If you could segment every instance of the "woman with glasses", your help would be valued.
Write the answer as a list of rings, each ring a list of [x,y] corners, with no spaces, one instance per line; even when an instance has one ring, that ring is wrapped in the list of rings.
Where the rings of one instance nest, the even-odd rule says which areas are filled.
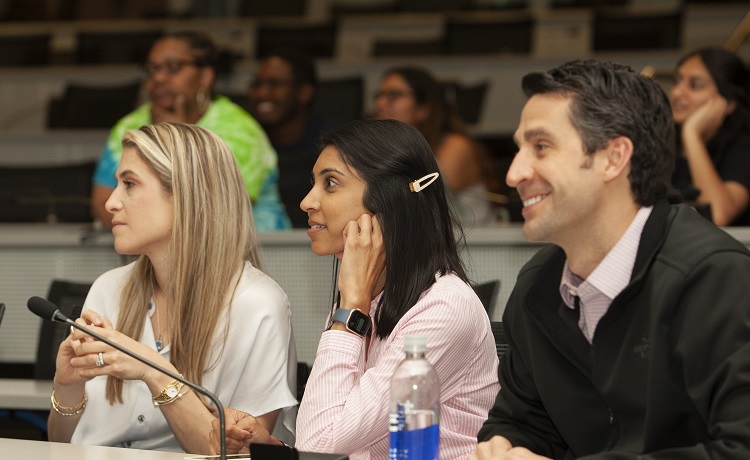
[[[216,77],[217,50],[212,40],[203,33],[187,31],[167,34],[155,42],[150,51],[144,68],[146,76],[144,86],[148,101],[118,122],[111,131],[103,152],[98,162],[93,180],[92,197],[92,214],[106,227],[111,227],[111,218],[103,206],[117,184],[114,175],[122,154],[121,139],[127,130],[154,123],[169,122],[197,124],[210,130],[226,141],[238,161],[245,186],[252,201],[256,227],[260,231],[270,231],[290,228],[291,224],[281,202],[277,187],[278,173],[276,154],[260,125],[248,113],[225,97],[214,94],[213,87]]]
[[[92,286],[78,322],[145,358],[211,391],[227,406],[239,407],[257,416],[263,426],[272,431],[281,413],[290,416],[296,402],[292,390],[295,383],[296,361],[288,299],[277,283],[261,271],[258,247],[248,197],[237,164],[226,143],[210,131],[194,125],[163,123],[127,131],[122,141],[123,155],[117,171],[118,185],[105,204],[112,217],[115,250],[120,253],[139,256],[136,262],[105,272]],[[49,441],[205,454],[210,452],[208,434],[214,415],[211,402],[169,377],[76,329],[61,344],[57,356],[49,424]]]
[[[498,359],[487,313],[471,287],[459,256],[457,240],[463,241],[461,227],[449,209],[445,188],[435,158],[423,136],[408,124],[393,120],[364,120],[352,122],[322,139],[323,148],[312,171],[313,186],[299,207],[309,215],[311,247],[316,256],[333,256],[341,264],[336,277],[338,295],[321,338],[297,419],[296,447],[303,451],[344,453],[352,459],[387,459],[389,455],[388,420],[390,380],[403,356],[404,336],[415,334],[427,337],[427,358],[432,364],[440,380],[440,459],[465,458],[475,450],[477,434],[499,389],[497,371]],[[227,409],[229,451],[247,450],[249,443],[278,443],[254,418],[241,411]],[[213,448],[218,449],[218,424],[214,423]]]
[[[487,198],[487,190],[496,189],[493,167],[484,149],[467,134],[463,123],[452,104],[448,103],[441,85],[424,69],[417,67],[397,67],[385,72],[375,99],[375,119],[393,119],[405,122],[417,128],[427,140],[435,155],[455,209],[464,225],[479,225],[491,223],[495,220],[490,203]]]
[[[706,48],[689,53],[679,61],[675,74],[675,82],[669,94],[674,120],[677,126],[678,152],[673,184],[680,192],[683,200],[709,206],[711,220],[719,226],[734,225],[750,226],[750,73],[740,58],[734,54],[721,48]]]

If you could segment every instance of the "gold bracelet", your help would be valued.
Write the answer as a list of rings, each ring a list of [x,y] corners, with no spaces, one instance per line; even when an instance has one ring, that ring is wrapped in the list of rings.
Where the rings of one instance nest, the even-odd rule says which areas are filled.
[[[51,396],[51,403],[52,407],[56,412],[62,416],[67,417],[80,414],[85,409],[87,402],[87,398],[85,394],[84,395],[82,401],[75,405],[71,407],[62,406],[56,399],[54,389]]]
[[[158,402],[154,401],[154,405],[157,406],[161,406],[169,404],[175,401],[180,398],[184,395],[189,391],[189,388],[187,388],[182,392],[177,394],[175,397],[168,400],[162,402]]]
[[[175,379],[164,387],[159,394],[152,396],[152,400],[155,406],[158,406],[168,404],[181,397],[181,392],[183,384]]]

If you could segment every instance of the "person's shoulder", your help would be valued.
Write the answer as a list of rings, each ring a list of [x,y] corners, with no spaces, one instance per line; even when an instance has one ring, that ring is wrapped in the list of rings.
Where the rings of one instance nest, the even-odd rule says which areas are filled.
[[[250,308],[254,310],[262,309],[279,311],[289,309],[289,303],[287,295],[274,279],[248,262],[246,262],[234,296],[233,305],[243,308]]]
[[[136,262],[133,262],[126,265],[111,269],[98,277],[92,286],[103,285],[111,286],[114,284],[123,283],[130,275],[133,271]]]
[[[424,292],[418,304],[422,303],[431,306],[428,308],[434,308],[434,305],[442,305],[451,310],[455,310],[460,315],[472,310],[482,311],[484,307],[471,286],[454,273],[449,273],[444,275],[437,275],[435,283]]]
[[[679,261],[688,268],[694,266],[707,257],[718,254],[733,255],[744,258],[750,257],[750,253],[745,246],[722,229],[716,226],[687,205],[681,204],[679,205],[672,205],[674,214],[664,245],[664,249],[660,252],[660,257],[668,257],[675,261]]]

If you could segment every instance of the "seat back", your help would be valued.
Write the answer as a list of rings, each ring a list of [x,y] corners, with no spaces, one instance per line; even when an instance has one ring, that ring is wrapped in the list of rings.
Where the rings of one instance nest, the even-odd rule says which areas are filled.
[[[70,332],[69,326],[63,323],[42,320],[37,351],[37,358],[34,367],[34,379],[50,380],[54,377],[56,357],[60,344]],[[46,298],[58,307],[61,313],[74,320],[80,316],[83,304],[92,284],[72,282],[60,280],[53,280]]]
[[[122,85],[106,86],[92,86],[76,84],[71,84],[67,86],[62,96],[50,100],[47,115],[47,127],[53,129],[109,129],[121,118],[133,110],[138,102],[141,86],[140,82],[133,82]]]
[[[465,55],[509,53],[529,54],[532,49],[533,35],[535,20],[530,16],[524,14],[510,14],[504,19],[489,19],[485,20],[473,19],[450,18],[445,24],[444,47],[444,53],[451,55]]]
[[[11,36],[4,36],[0,37],[0,54],[3,58],[0,61],[0,66],[4,67],[15,66],[31,66],[48,65],[50,56],[50,44],[51,36],[48,34],[33,34],[35,35]]]
[[[683,14],[681,10],[658,14],[633,12],[614,8],[600,10],[595,13],[593,20],[592,47],[594,52],[607,51],[613,51],[654,49],[679,49],[682,44]]]
[[[335,22],[320,23],[300,25],[296,24],[258,24],[256,40],[256,58],[261,59],[274,50],[280,48],[288,48],[301,49],[316,58],[333,58],[336,54],[336,46],[338,26]]]
[[[493,317],[495,305],[501,282],[499,279],[479,284],[473,284],[472,287],[485,308],[490,319]]]
[[[95,169],[95,161],[80,164],[59,166],[0,166],[0,222],[92,222],[90,210],[91,178]]]
[[[492,331],[495,341],[496,347],[496,351],[499,359],[501,359],[509,347],[504,332],[504,327],[502,322],[498,321],[491,321],[491,327]]]
[[[77,43],[75,51],[75,59],[77,64],[143,64],[146,60],[151,47],[156,40],[164,34],[161,30],[151,30],[149,31],[125,32],[82,32],[77,34]]]
[[[316,115],[343,123],[353,120],[362,118],[363,106],[364,82],[362,76],[355,76],[332,79],[319,80],[312,111]]]

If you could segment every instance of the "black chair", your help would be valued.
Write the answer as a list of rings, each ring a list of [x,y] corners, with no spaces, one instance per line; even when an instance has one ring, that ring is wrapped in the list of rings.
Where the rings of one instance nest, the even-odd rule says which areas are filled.
[[[35,167],[0,167],[0,222],[92,222],[90,210],[91,179],[95,168],[95,161],[75,165]]]
[[[638,12],[620,9],[603,9],[596,12],[593,19],[592,47],[593,51],[617,51],[655,49],[679,49],[682,43],[683,15],[682,10],[657,14]]]
[[[445,24],[444,47],[445,54],[454,55],[463,55],[509,53],[527,54],[531,52],[533,39],[534,19],[525,13],[508,13],[506,18],[497,18],[491,16],[487,18],[470,18],[450,17]]]
[[[70,332],[70,327],[62,323],[42,320],[37,351],[37,358],[34,367],[34,379],[50,380],[54,377],[57,352],[60,344]],[[58,307],[64,315],[74,320],[80,316],[82,307],[90,288],[91,284],[57,280],[53,280],[46,298]]]
[[[397,8],[403,12],[444,12],[468,10],[472,7],[473,0],[399,0]]]
[[[500,279],[478,284],[473,284],[472,287],[485,308],[489,317],[492,318],[498,293],[500,288],[501,283]]]
[[[34,35],[12,36],[4,36],[0,37],[0,62],[0,66],[4,67],[15,66],[39,66],[48,64],[50,56],[50,34],[36,34]]]
[[[67,85],[62,96],[50,99],[47,114],[47,127],[51,129],[109,129],[121,118],[133,110],[138,103],[141,85],[139,81],[122,85],[108,86],[92,86],[76,84]]]
[[[319,81],[312,110],[314,114],[333,120],[344,122],[362,118],[363,107],[364,81],[359,75],[354,77],[345,77],[334,79],[327,79]]]
[[[38,380],[52,380],[54,376],[57,351],[61,343],[70,332],[69,328],[66,324],[41,319],[41,324],[33,377]],[[0,436],[24,439],[39,440],[47,441],[47,411],[29,410],[12,410],[8,411],[0,411]],[[90,288],[90,284],[53,280],[47,295],[48,300],[58,306],[61,313],[73,320],[79,317],[86,296]]]
[[[307,0],[242,0],[240,7],[240,16],[245,16],[254,17],[265,16],[302,17],[306,15]]]
[[[375,57],[423,56],[434,55],[439,55],[443,53],[443,39],[429,40],[394,40],[382,39],[374,42],[372,54]]]
[[[75,51],[75,63],[80,64],[141,64],[145,62],[152,44],[164,33],[158,29],[148,31],[126,32],[86,33],[78,33]]]
[[[486,93],[490,83],[484,82],[473,85],[463,85],[457,82],[441,82],[442,86],[447,100],[454,105],[461,119],[468,124],[475,124],[479,122],[481,115]]]
[[[503,356],[509,347],[505,336],[504,331],[503,323],[499,321],[491,321],[491,327],[492,331],[495,341],[498,358],[502,359]]]
[[[309,228],[308,219],[308,215],[300,210],[300,203],[310,190],[310,174],[317,158],[313,152],[299,152],[297,153],[287,153],[278,156],[279,179],[277,184],[281,200],[285,207],[293,228]]]
[[[256,58],[261,59],[274,50],[280,48],[293,48],[305,51],[315,58],[333,58],[336,53],[336,42],[338,28],[336,22],[325,22],[312,24],[278,23],[260,23],[257,29],[256,44]]]
[[[0,303],[0,323],[1,325],[2,321],[5,311],[6,308],[4,303]]]

